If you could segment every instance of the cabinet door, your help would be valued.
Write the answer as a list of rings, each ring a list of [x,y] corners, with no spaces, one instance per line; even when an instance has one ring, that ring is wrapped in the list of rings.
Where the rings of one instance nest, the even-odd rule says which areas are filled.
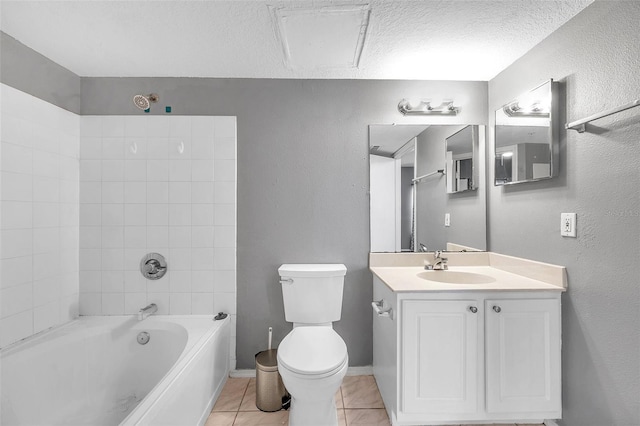
[[[468,413],[477,411],[477,390],[478,370],[477,359],[479,310],[475,300],[457,300],[413,301],[403,301],[402,312],[402,331],[402,411],[406,413],[439,413],[443,414]]]
[[[529,299],[525,300],[485,300],[486,344],[486,368],[487,412],[492,413],[537,412],[557,412],[561,411],[560,364],[560,301],[556,299]]]

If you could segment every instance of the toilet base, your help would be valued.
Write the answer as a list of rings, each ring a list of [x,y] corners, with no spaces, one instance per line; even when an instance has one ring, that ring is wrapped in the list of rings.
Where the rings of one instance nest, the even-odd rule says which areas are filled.
[[[291,407],[289,411],[289,426],[338,426],[337,411],[334,397],[326,401],[308,400],[304,400],[296,399],[292,394]]]

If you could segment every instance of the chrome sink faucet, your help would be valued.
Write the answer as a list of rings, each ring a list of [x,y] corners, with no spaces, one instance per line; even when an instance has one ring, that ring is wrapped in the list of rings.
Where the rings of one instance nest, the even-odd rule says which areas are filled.
[[[425,260],[425,269],[428,270],[440,271],[444,270],[448,270],[447,262],[449,258],[442,257],[442,252],[438,250],[434,254],[434,263],[429,263]]]
[[[156,303],[152,303],[141,309],[140,310],[137,317],[139,321],[141,321],[145,319],[149,316],[154,313],[158,310]]]

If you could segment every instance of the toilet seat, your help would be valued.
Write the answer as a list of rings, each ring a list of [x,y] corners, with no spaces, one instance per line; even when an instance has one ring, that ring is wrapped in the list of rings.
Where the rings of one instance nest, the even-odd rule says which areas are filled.
[[[343,367],[348,358],[346,345],[343,340],[331,327],[317,326],[295,328],[283,339],[278,348],[278,364],[293,373],[310,378],[319,378],[332,375]]]

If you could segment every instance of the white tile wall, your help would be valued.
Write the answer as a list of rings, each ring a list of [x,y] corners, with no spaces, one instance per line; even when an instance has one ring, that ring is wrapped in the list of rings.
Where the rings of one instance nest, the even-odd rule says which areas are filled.
[[[211,314],[223,311],[231,314],[235,328],[236,301],[236,117],[144,116],[82,116],[81,120],[80,175],[80,313],[86,315],[106,315],[133,314],[148,303],[158,304],[160,314]],[[163,254],[168,261],[168,272],[160,281],[145,280],[139,272],[139,260],[147,253],[153,251]],[[231,361],[235,365],[235,351]],[[18,205],[9,208],[19,209]]]
[[[2,97],[1,128],[0,200],[1,204],[0,285],[0,348],[74,318],[78,315],[79,269],[78,253],[79,247],[79,140],[80,120],[79,116],[5,85],[0,85]]]

